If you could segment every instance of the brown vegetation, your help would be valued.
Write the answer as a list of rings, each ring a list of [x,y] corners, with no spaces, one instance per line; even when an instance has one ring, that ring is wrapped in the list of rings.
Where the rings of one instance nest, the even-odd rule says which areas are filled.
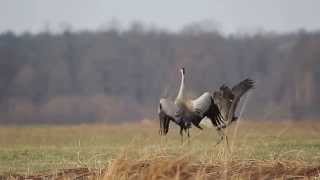
[[[298,161],[260,161],[256,160],[236,161],[219,161],[208,164],[195,161],[190,157],[183,157],[157,156],[151,159],[137,160],[132,160],[121,158],[114,160],[105,170],[99,170],[84,168],[68,169],[56,170],[55,172],[51,172],[26,176],[14,174],[8,174],[2,178],[21,179],[42,179],[46,178],[53,179],[94,179],[117,180],[121,179],[126,180],[148,180],[152,179],[157,180],[182,179],[180,180],[207,179],[289,179],[308,179],[316,177],[320,177],[320,166],[314,166]]]
[[[144,180],[153,179],[227,179],[264,179],[287,178],[315,177],[320,175],[320,166],[307,166],[306,164],[298,162],[264,161],[251,160],[241,161],[220,161],[208,164],[191,161],[189,157],[181,157],[177,158],[169,157],[154,157],[156,158],[138,161],[125,160],[121,159],[115,160],[113,164],[107,169],[104,175],[105,179],[146,179]]]

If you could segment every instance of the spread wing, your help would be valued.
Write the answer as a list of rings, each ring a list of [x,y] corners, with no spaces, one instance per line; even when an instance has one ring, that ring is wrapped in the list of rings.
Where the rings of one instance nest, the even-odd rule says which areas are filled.
[[[209,109],[212,103],[212,100],[211,102],[212,97],[210,93],[208,92],[203,93],[199,98],[198,96],[198,98],[191,101],[192,110],[196,113],[200,115],[201,116],[203,116]]]
[[[228,86],[224,85],[221,86],[219,91],[215,91],[213,95],[216,104],[217,104],[222,115],[227,124],[228,124],[235,119],[234,114],[241,97],[249,90],[254,87],[254,81],[250,79],[246,79],[235,85],[231,90]]]
[[[232,89],[232,94],[234,95],[234,99],[232,101],[229,112],[228,116],[228,120],[230,123],[233,117],[234,117],[235,111],[239,102],[241,97],[247,92],[254,87],[254,81],[250,79],[246,79],[242,81],[239,84],[235,85]]]

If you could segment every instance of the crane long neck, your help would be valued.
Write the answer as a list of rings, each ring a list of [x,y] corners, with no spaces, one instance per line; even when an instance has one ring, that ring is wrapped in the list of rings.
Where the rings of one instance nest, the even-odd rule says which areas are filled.
[[[181,73],[181,82],[178,94],[176,98],[176,103],[179,102],[183,101],[184,100],[184,96],[185,82],[184,84],[185,78],[183,73]]]

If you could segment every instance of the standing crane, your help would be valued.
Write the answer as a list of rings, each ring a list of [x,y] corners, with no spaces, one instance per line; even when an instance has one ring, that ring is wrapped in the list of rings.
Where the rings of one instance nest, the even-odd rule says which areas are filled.
[[[168,133],[170,120],[172,121],[180,126],[180,130],[181,140],[183,143],[183,131],[187,132],[188,137],[190,137],[189,130],[192,124],[198,128],[202,129],[199,124],[204,117],[206,117],[210,119],[214,127],[219,131],[225,126],[225,124],[220,113],[218,106],[215,104],[213,96],[208,92],[203,93],[200,97],[192,100],[185,97],[185,69],[181,67],[180,71],[181,77],[181,81],[179,91],[175,101],[169,99],[161,98],[160,101],[158,112],[160,123],[160,134],[165,135]]]

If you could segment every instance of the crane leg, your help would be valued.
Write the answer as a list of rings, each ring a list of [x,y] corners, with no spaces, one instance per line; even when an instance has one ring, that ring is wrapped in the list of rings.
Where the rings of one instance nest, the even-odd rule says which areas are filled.
[[[190,143],[190,136],[189,129],[191,128],[188,128],[187,130],[188,142],[188,146]]]
[[[218,128],[217,128],[217,131],[220,138],[216,144],[217,145],[221,143],[225,138],[227,146],[229,152],[231,152],[229,144],[227,134],[226,136],[223,130],[224,129]]]
[[[160,129],[159,127],[159,132],[158,132],[160,136],[162,136],[162,132],[163,126],[162,127],[163,121],[163,120],[161,116],[159,114],[159,119],[160,127],[159,125]]]
[[[181,145],[183,145],[183,128],[181,126],[180,131],[181,141]]]
[[[226,138],[227,147],[230,154],[231,150],[229,144],[227,135],[225,135],[225,140]]]
[[[220,144],[223,140],[225,135],[224,134],[224,133],[221,128],[217,128],[217,132],[219,136],[219,140],[218,141],[216,144],[216,145]]]

